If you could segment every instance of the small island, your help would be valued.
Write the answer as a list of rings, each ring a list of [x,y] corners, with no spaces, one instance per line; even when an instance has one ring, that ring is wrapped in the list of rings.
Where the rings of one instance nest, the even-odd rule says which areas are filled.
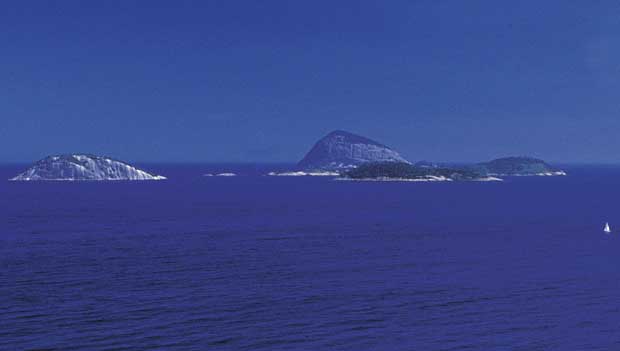
[[[563,176],[567,173],[552,166],[540,159],[529,157],[522,157],[508,157],[500,158],[487,162],[477,164],[470,167],[473,171],[491,176]]]
[[[237,174],[232,172],[224,172],[220,173],[215,173],[217,174],[209,173],[203,175],[206,177],[232,177],[237,176]]]
[[[435,181],[501,181],[501,179],[481,174],[473,170],[465,168],[461,169],[457,168],[427,167],[422,167],[413,165],[406,163],[382,162],[378,163],[369,163],[361,165],[356,168],[344,172],[341,179],[346,180],[388,181],[424,181],[428,182]]]
[[[61,155],[49,156],[37,162],[31,167],[24,172],[11,179],[13,181],[104,181],[127,180],[163,180],[167,178],[159,175],[154,175],[124,162],[105,157],[86,154],[70,154],[68,155]]]

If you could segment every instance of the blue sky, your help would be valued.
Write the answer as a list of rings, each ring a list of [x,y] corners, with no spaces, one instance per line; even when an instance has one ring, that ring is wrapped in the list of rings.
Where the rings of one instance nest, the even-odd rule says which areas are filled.
[[[361,134],[392,146],[411,160],[475,161],[508,155],[530,155],[561,162],[620,162],[620,56],[620,4],[615,1],[398,1],[276,1],[32,1],[4,1],[0,24],[0,162],[31,161],[54,153],[81,152],[104,154],[131,161],[232,162],[298,161],[317,139],[335,128]]]

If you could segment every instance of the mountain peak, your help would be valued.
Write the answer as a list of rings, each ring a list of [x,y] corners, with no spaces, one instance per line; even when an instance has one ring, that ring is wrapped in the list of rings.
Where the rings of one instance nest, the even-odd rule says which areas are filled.
[[[356,167],[361,164],[369,162],[399,162],[410,163],[392,149],[378,142],[371,139],[342,130],[336,130],[331,132],[319,140],[314,146],[298,164],[299,168],[307,170],[332,170],[352,168]]]

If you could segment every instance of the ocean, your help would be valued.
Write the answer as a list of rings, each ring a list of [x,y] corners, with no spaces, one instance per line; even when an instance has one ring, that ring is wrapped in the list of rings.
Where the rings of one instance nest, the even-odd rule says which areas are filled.
[[[533,350],[620,350],[620,207],[620,166],[566,166],[567,177],[514,177],[502,182],[462,182],[418,183],[337,181],[324,177],[271,177],[263,175],[284,165],[145,165],[146,169],[169,177],[169,181],[139,182],[5,182],[25,166],[0,166],[0,350]],[[201,177],[203,173],[235,172],[237,177]],[[602,233],[605,221],[612,225],[612,235]]]

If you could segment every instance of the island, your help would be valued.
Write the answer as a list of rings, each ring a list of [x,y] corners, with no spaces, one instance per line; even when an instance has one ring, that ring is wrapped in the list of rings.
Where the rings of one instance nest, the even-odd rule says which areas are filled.
[[[228,172],[222,172],[224,173],[219,173],[215,174],[211,173],[204,174],[205,177],[233,177],[238,175],[236,173]]]
[[[365,137],[341,130],[337,130],[330,133],[318,141],[298,164],[296,171],[301,171],[307,174],[331,174],[356,167],[363,164],[371,162],[377,162],[400,163],[409,164],[410,162],[405,159],[396,151],[389,147],[378,142]]]
[[[328,176],[335,177],[340,176],[340,172],[326,171],[291,171],[279,172],[275,172],[271,171],[266,175],[273,176],[325,176],[330,177]]]
[[[488,181],[501,181],[501,179],[481,174],[471,169],[463,168],[421,167],[407,163],[387,162],[379,162],[377,163],[367,163],[347,171],[342,174],[342,180],[390,181]]]
[[[9,180],[16,181],[104,181],[127,180],[163,180],[167,178],[159,175],[154,175],[124,162],[105,157],[87,154],[67,154],[50,156],[38,161],[31,167],[24,172]]]
[[[523,156],[517,157],[508,157],[500,158],[487,162],[477,164],[470,167],[470,169],[481,174],[492,176],[563,176],[567,173],[554,167],[553,167],[541,159]]]

